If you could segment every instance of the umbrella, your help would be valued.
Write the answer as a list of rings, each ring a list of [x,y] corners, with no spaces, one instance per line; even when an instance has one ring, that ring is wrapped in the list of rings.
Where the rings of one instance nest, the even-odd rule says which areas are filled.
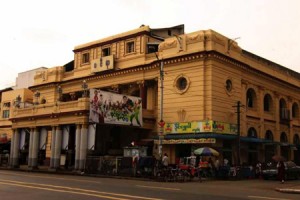
[[[283,156],[279,155],[274,155],[272,158],[273,160],[278,162],[279,161],[285,161],[285,158]]]
[[[201,147],[203,148],[199,148],[195,150],[194,149],[194,153],[197,155],[204,156],[219,156],[219,151],[218,153],[215,149],[208,147]]]

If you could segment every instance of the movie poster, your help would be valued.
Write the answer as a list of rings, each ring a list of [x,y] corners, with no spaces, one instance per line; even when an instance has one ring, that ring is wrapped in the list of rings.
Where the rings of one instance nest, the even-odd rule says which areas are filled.
[[[141,127],[142,125],[142,100],[140,97],[136,97],[125,95],[117,94],[100,90],[94,89],[90,89],[90,112],[89,121],[93,123],[121,124],[124,125],[138,126]]]

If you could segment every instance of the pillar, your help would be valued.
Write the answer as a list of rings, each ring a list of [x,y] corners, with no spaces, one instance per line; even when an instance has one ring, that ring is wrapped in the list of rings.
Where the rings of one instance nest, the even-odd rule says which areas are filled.
[[[32,160],[31,167],[33,168],[37,168],[38,164],[38,160],[39,146],[39,132],[37,128],[34,128],[33,131],[33,140],[32,155],[31,154]]]
[[[54,168],[59,168],[60,166],[61,149],[62,143],[62,132],[61,127],[58,126],[56,130],[55,145],[55,151],[54,164]]]
[[[51,137],[51,150],[50,165],[50,170],[52,167],[52,169],[54,168],[55,152],[55,147],[56,131],[56,127],[53,126],[52,128]]]
[[[77,124],[76,129],[76,136],[75,140],[76,138],[75,145],[75,170],[78,170],[79,169],[80,155],[80,149],[81,133],[81,125]]]
[[[34,138],[33,133],[34,135],[34,129],[30,129],[30,135],[29,144],[29,148],[28,163],[28,167],[31,168],[32,166],[32,157],[33,143],[33,136]]]
[[[12,133],[11,140],[10,155],[9,166],[12,167],[13,167],[13,162],[14,158],[13,154],[14,150],[15,137],[15,133],[17,130],[18,129],[14,129]]]
[[[83,125],[82,126],[81,132],[80,145],[80,153],[79,166],[79,170],[83,170],[85,168],[85,164],[87,152],[87,132],[88,134],[87,125],[85,124]]]
[[[13,166],[14,168],[18,168],[19,166],[19,151],[20,135],[19,133],[16,128],[14,135],[15,136],[14,139],[14,143],[13,147],[14,145],[13,154]]]

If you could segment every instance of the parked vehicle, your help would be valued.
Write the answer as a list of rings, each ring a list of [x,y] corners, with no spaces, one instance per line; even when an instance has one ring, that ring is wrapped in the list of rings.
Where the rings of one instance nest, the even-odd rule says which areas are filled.
[[[286,180],[291,179],[299,179],[300,177],[300,166],[297,166],[294,162],[290,161],[286,161],[288,162],[284,162],[285,166],[285,178]],[[277,175],[278,173],[276,165],[276,163],[271,163],[267,165],[266,169],[262,170],[262,174],[263,178],[267,180],[268,179],[277,179]]]

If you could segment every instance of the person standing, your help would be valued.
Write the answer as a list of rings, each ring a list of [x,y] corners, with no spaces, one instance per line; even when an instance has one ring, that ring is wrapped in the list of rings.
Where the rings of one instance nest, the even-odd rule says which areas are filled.
[[[280,182],[281,180],[281,183],[284,183],[285,179],[285,166],[283,161],[279,161],[277,164],[278,174],[278,178]]]
[[[169,161],[169,159],[167,153],[165,153],[162,159],[162,163],[163,167],[168,167]]]
[[[219,177],[220,163],[218,158],[217,157],[214,164],[215,168],[215,175],[217,179]]]
[[[193,167],[197,166],[196,165],[196,157],[192,151],[190,158],[190,165]]]

